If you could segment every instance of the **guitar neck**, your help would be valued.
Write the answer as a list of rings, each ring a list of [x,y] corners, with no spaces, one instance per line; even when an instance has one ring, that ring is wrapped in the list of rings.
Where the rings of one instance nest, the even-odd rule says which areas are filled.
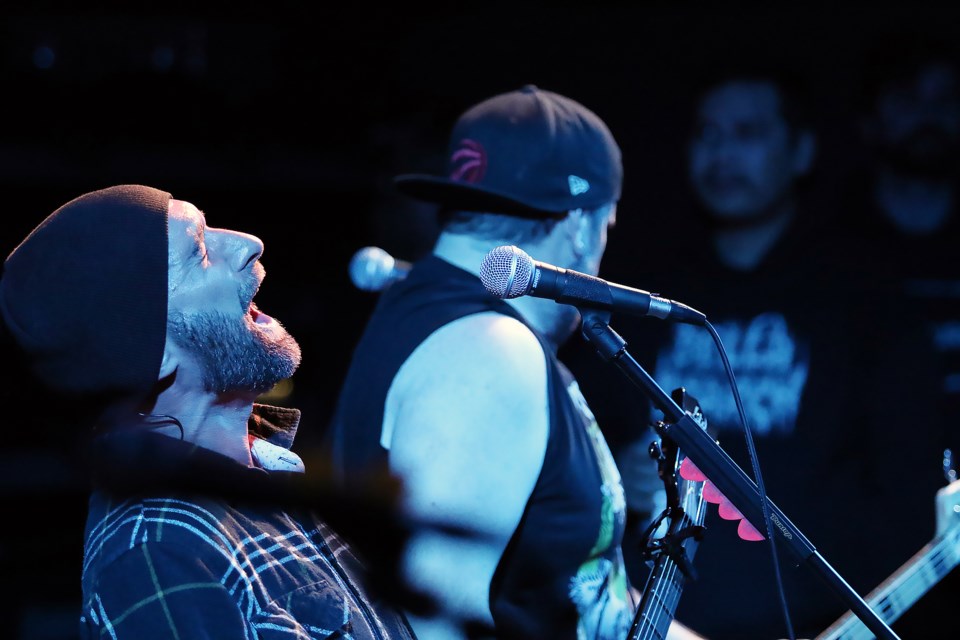
[[[654,639],[664,640],[675,616],[686,578],[668,554],[661,554],[656,560],[647,581],[633,626],[627,640]],[[692,559],[697,542],[691,539],[685,547],[688,557]]]
[[[677,481],[681,466],[677,444],[668,439],[661,441],[659,468],[671,508],[663,513],[668,516],[667,533],[659,541],[662,545],[657,549],[651,571],[647,579],[627,640],[665,640],[675,615],[686,577],[685,571],[694,576],[691,565],[705,518],[706,504],[703,495],[704,482],[691,480]],[[672,397],[705,430],[707,421],[700,410],[699,403],[682,388],[673,390]]]
[[[955,567],[960,563],[960,525],[955,525],[944,534],[926,545],[875,589],[866,596],[865,601],[888,626],[896,620]],[[876,636],[849,610],[815,639],[818,640],[871,640]]]

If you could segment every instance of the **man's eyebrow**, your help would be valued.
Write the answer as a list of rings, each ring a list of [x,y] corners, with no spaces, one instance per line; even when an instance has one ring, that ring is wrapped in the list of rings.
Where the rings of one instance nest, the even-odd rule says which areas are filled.
[[[205,235],[206,221],[202,212],[198,212],[197,216],[191,216],[188,225],[188,232],[194,241],[191,248],[191,255],[198,256],[203,254],[201,246],[205,241]]]

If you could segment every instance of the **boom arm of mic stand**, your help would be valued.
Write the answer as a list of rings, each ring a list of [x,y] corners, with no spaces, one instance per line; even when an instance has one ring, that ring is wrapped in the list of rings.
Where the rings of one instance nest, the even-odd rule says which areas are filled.
[[[633,358],[626,350],[626,342],[608,325],[610,313],[581,308],[581,333],[593,345],[604,360],[617,366],[631,381],[642,389],[668,420],[656,427],[660,436],[672,439],[719,490],[729,499],[751,524],[757,525],[764,522],[763,505],[758,487],[715,441],[688,415],[675,402]],[[769,499],[765,498],[774,531],[799,559],[810,567],[835,590],[848,607],[880,640],[899,640],[899,638],[842,577],[825,560],[805,537]]]

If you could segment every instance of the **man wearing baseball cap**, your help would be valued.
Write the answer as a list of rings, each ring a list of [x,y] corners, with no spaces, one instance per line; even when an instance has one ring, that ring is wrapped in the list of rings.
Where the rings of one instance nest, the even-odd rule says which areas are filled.
[[[403,614],[373,597],[366,588],[366,573],[340,537],[311,507],[331,505],[290,447],[300,419],[299,410],[256,403],[257,397],[294,373],[302,360],[300,346],[278,321],[258,309],[253,299],[264,279],[263,242],[250,234],[210,227],[199,208],[157,188],[128,183],[81,194],[46,217],[6,258],[0,278],[0,316],[10,342],[53,401],[78,407],[75,423],[62,428],[89,432],[83,453],[93,485],[85,531],[79,637],[116,639],[317,637],[320,632],[359,638],[413,638]]]
[[[432,252],[415,262],[406,277],[383,292],[355,349],[330,430],[335,464],[346,487],[386,468],[403,480],[405,507],[417,518],[445,521],[471,530],[476,536],[453,539],[426,532],[414,536],[403,561],[408,580],[440,602],[436,615],[410,617],[419,638],[624,639],[633,621],[637,592],[629,586],[620,548],[625,509],[622,481],[599,428],[568,369],[557,358],[557,350],[578,328],[581,316],[575,307],[526,296],[505,300],[488,291],[480,277],[482,262],[494,248],[512,245],[543,262],[596,276],[616,214],[623,178],[620,148],[606,125],[595,113],[568,97],[531,85],[486,99],[464,111],[451,130],[446,176],[400,175],[394,180],[400,192],[437,205],[441,231]]]

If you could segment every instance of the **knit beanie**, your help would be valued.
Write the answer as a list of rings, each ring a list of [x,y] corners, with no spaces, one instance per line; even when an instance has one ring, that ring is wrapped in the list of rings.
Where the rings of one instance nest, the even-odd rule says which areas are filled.
[[[40,382],[56,391],[68,394],[145,396],[158,381],[166,334],[168,262],[167,216],[170,193],[142,185],[118,185],[87,193],[63,205],[41,222],[6,258],[0,278],[0,313],[9,333]]]

